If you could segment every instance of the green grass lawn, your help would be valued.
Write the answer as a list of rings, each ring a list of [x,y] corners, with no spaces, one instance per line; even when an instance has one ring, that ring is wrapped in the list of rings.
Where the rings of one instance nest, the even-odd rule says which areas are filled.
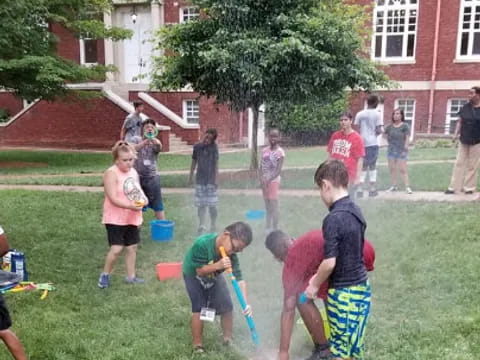
[[[62,174],[103,172],[111,163],[111,155],[107,153],[94,153],[47,151],[6,150],[0,152],[0,175],[15,174]],[[302,166],[318,166],[326,157],[325,147],[306,147],[304,148],[288,148],[285,165],[289,167]],[[436,149],[412,149],[409,155],[411,160],[447,160],[455,158],[456,150],[452,148],[440,148]],[[220,159],[220,169],[239,168],[248,168],[250,161],[250,150],[239,151],[221,154]],[[159,170],[188,170],[190,166],[191,155],[165,154],[160,154],[159,165]],[[11,167],[12,162],[21,162],[34,163],[38,166]],[[380,159],[385,158],[383,149]]]
[[[444,163],[416,164],[414,163],[409,165],[409,173],[411,185],[414,191],[444,191],[448,186],[453,166],[453,163]],[[37,177],[33,174],[31,177],[13,178],[0,178],[0,184],[55,185],[102,186],[102,176],[73,176]],[[287,169],[282,172],[282,188],[287,189],[310,189],[314,188],[313,179],[314,169]],[[243,178],[235,175],[229,176],[224,176],[220,183],[220,188],[238,188],[242,189],[258,187],[258,181]],[[163,188],[176,187],[188,187],[188,175],[184,174],[177,174],[173,175],[162,175],[161,179]],[[387,189],[390,185],[390,176],[386,165],[380,165],[378,176],[378,189]]]
[[[13,330],[20,336],[31,360],[70,359],[214,359],[241,360],[253,350],[246,325],[237,308],[235,315],[235,345],[231,351],[221,347],[219,324],[207,325],[205,331],[205,344],[209,352],[205,356],[193,357],[190,350],[189,302],[181,281],[158,282],[155,273],[155,264],[162,261],[180,261],[195,237],[196,217],[191,197],[179,195],[165,197],[167,216],[176,222],[175,239],[168,243],[157,243],[150,240],[148,224],[152,214],[148,212],[142,231],[143,240],[138,256],[138,273],[148,281],[145,286],[129,286],[123,283],[124,270],[122,258],[117,265],[111,289],[101,290],[95,287],[107,249],[105,230],[100,223],[102,194],[12,191],[0,191],[2,202],[0,222],[7,232],[12,246],[25,252],[31,280],[41,282],[53,281],[58,289],[41,302],[38,292],[7,294],[6,298],[14,320]],[[480,310],[478,303],[480,288],[476,285],[480,268],[478,260],[480,253],[478,210],[476,204],[465,204],[390,202],[364,200],[360,203],[368,223],[367,235],[377,249],[376,269],[371,275],[373,293],[373,306],[367,332],[367,359],[384,360],[423,360],[428,359],[477,360],[480,348]],[[261,222],[252,223],[255,236],[254,242],[240,256],[243,271],[249,286],[249,294],[262,345],[274,349],[278,343],[279,321],[282,299],[280,280],[281,267],[265,249],[263,244],[264,228]],[[295,236],[320,225],[326,211],[319,198],[285,198],[281,200],[282,227]],[[233,221],[244,219],[245,210],[262,208],[262,199],[244,196],[221,197],[219,223],[226,225]],[[306,357],[311,347],[302,327],[297,325],[292,346],[292,360]],[[0,345],[0,358],[8,358],[6,351]]]

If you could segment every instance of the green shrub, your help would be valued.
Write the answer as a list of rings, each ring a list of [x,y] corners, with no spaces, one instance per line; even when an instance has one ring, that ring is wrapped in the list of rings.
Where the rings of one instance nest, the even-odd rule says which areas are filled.
[[[273,126],[279,128],[282,133],[289,138],[293,144],[313,145],[325,143],[328,139],[331,133],[338,128],[338,120],[339,114],[347,109],[348,105],[346,95],[334,101],[322,104],[318,102],[310,101],[304,104],[299,105],[289,104],[288,102],[278,103],[276,102],[267,104],[266,113],[267,126]]]
[[[420,149],[425,148],[450,148],[455,146],[455,143],[450,139],[419,139],[415,141],[415,147]]]

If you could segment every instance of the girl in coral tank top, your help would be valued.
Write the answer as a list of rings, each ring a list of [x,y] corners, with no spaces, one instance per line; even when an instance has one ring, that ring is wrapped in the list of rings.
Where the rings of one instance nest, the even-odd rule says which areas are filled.
[[[112,149],[114,165],[105,171],[103,179],[105,197],[103,211],[102,223],[106,226],[108,242],[110,247],[105,260],[104,270],[100,276],[98,284],[99,288],[107,288],[110,284],[110,275],[116,260],[123,250],[126,249],[125,260],[127,276],[124,280],[128,283],[135,284],[144,283],[143,279],[136,277],[136,255],[138,244],[140,240],[140,227],[143,221],[142,212],[143,206],[147,205],[148,201],[141,188],[138,175],[133,166],[136,154],[134,148],[124,141],[118,141]]]

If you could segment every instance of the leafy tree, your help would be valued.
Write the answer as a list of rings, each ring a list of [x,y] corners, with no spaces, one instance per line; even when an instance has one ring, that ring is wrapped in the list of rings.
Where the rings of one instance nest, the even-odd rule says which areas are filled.
[[[87,36],[93,39],[109,38],[116,40],[128,38],[132,33],[128,30],[117,28],[107,28],[100,19],[104,11],[109,11],[111,7],[110,0],[1,0],[0,5],[0,74],[0,87],[13,91],[18,95],[28,100],[39,98],[50,100],[67,92],[65,84],[103,78],[107,70],[114,70],[104,66],[84,67],[56,55],[56,39],[50,30],[51,23],[57,23],[67,28],[79,36]]]
[[[253,112],[253,146],[250,168],[258,168],[257,151],[257,133],[259,108],[262,104],[275,101],[293,104],[302,104],[313,99],[326,103],[337,98],[347,88],[355,89],[359,88],[368,89],[387,82],[385,75],[374,66],[362,52],[364,47],[362,28],[364,24],[363,8],[356,6],[347,6],[340,0],[192,0],[202,11],[203,15],[197,20],[169,27],[159,33],[159,45],[170,50],[165,55],[156,59],[152,85],[162,89],[177,89],[189,85],[201,94],[215,97],[218,102],[229,104],[233,110],[240,111],[251,108]]]
[[[348,94],[344,92],[343,96],[329,103],[321,103],[314,101],[306,101],[301,104],[293,104],[286,102],[268,102],[266,108],[267,127],[275,127],[288,136],[294,141],[299,143],[318,144],[327,139],[332,131],[338,129],[338,115],[348,107]]]

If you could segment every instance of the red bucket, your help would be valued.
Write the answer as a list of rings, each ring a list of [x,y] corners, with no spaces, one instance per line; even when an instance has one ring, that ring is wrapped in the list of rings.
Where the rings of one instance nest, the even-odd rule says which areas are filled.
[[[157,272],[158,278],[161,282],[162,281],[169,279],[180,279],[182,276],[182,262],[171,262],[169,263],[160,263],[156,265]]]

